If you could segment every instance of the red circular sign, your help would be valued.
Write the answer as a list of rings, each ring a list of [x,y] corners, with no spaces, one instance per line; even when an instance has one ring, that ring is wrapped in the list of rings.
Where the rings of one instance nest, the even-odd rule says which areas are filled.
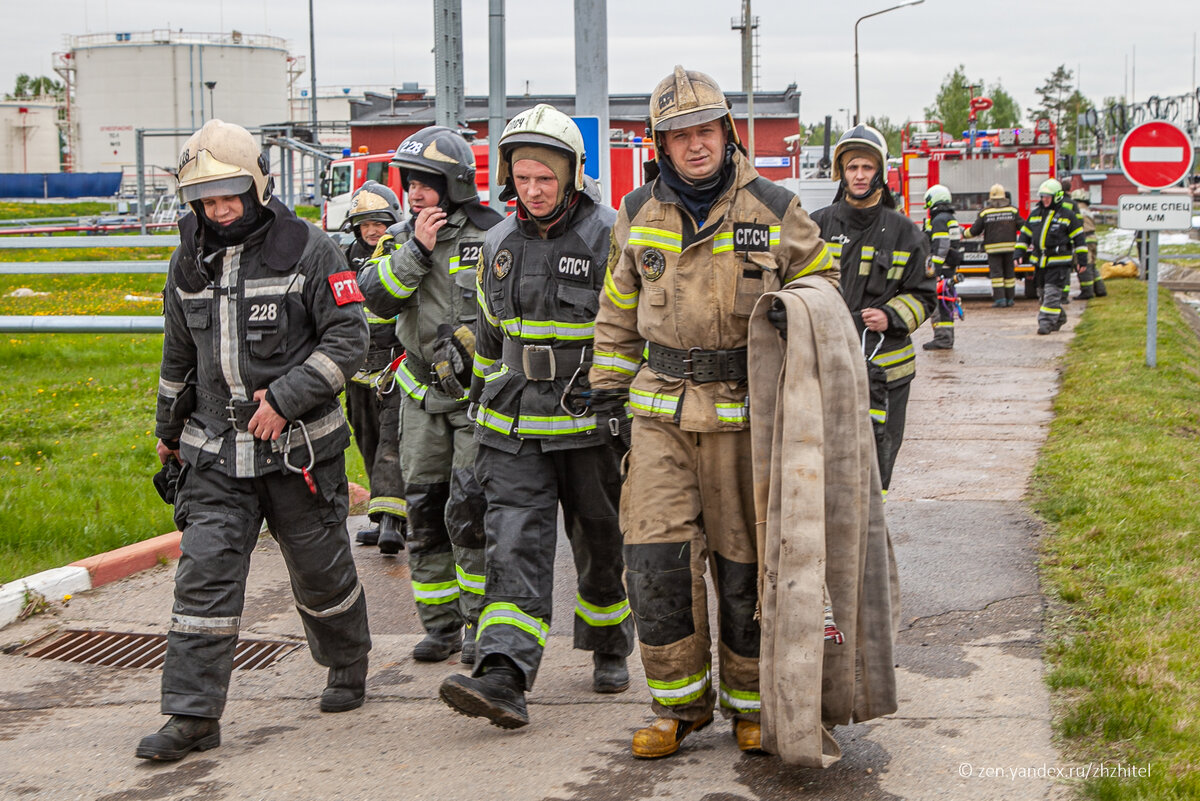
[[[1122,141],[1120,149],[1120,161],[1123,172],[1134,184],[1150,189],[1162,189],[1176,184],[1189,173],[1194,159],[1193,147],[1187,133],[1173,123],[1158,120],[1141,124],[1131,129]]]

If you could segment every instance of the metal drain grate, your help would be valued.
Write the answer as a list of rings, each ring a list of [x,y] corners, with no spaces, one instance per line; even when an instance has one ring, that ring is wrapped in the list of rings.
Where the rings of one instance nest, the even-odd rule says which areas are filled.
[[[94,631],[66,630],[48,644],[34,643],[25,656],[37,658],[115,667],[160,668],[164,662],[167,640],[166,635]],[[234,670],[256,670],[268,667],[300,647],[296,642],[239,639],[236,645],[233,663]]]

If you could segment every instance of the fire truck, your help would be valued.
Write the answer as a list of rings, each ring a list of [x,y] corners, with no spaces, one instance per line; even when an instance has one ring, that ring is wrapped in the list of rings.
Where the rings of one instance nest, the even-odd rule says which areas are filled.
[[[390,187],[403,202],[403,190],[398,168],[391,165],[393,151],[372,154],[363,146],[357,154],[346,153],[328,165],[321,186],[323,198],[322,225],[326,231],[336,231],[342,227],[354,192],[370,179]],[[612,202],[615,209],[624,196],[643,183],[643,164],[655,157],[652,142],[635,138],[629,141],[612,143],[609,155]],[[489,172],[488,143],[476,141],[471,147],[476,163],[476,187],[484,204],[489,203]]]
[[[930,186],[941,184],[950,189],[960,225],[965,233],[985,205],[990,187],[999,182],[1010,194],[1012,203],[1023,216],[1037,199],[1037,190],[1042,182],[1055,176],[1057,149],[1057,131],[1049,119],[1039,119],[1031,128],[975,129],[975,112],[991,106],[990,99],[977,97],[972,99],[971,128],[958,140],[947,134],[938,120],[907,123],[901,134],[902,157],[899,170],[904,213],[919,226],[925,218],[924,194]],[[963,261],[958,272],[968,277],[988,277],[987,259],[982,246],[982,236],[961,241]],[[1026,297],[1036,297],[1031,267],[1017,268],[1017,278],[1026,278],[1024,292]]]

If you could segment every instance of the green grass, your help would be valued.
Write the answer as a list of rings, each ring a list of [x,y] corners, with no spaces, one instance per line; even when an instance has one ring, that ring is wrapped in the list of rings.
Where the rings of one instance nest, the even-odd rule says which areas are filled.
[[[116,203],[109,201],[86,201],[69,203],[7,202],[0,202],[0,219],[31,219],[61,217],[109,215],[115,213]]]
[[[0,583],[174,530],[170,511],[154,491],[149,479],[158,469],[153,428],[162,336],[117,334],[88,335],[24,334],[4,336],[0,348]],[[163,275],[144,276],[12,276],[3,279],[38,279],[35,285],[52,289],[52,314],[159,313],[160,303],[129,304],[118,299],[126,292],[155,295],[162,287]],[[0,298],[0,314],[32,314],[47,298]],[[347,452],[347,471],[352,481],[367,486],[360,456],[353,446]],[[7,294],[11,281],[3,280],[0,295]]]
[[[1050,435],[1035,472],[1033,502],[1052,530],[1045,540],[1042,572],[1045,590],[1053,601],[1048,681],[1055,693],[1057,728],[1072,762],[1150,766],[1149,778],[1092,778],[1080,788],[1088,799],[1195,799],[1200,795],[1200,538],[1200,345],[1165,291],[1160,295],[1157,368],[1145,366],[1146,285],[1135,280],[1109,280],[1109,298],[1090,302],[1070,348]]]

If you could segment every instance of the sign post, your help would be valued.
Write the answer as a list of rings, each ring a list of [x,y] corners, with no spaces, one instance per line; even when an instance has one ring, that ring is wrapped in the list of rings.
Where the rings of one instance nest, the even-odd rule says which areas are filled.
[[[1119,151],[1122,170],[1129,180],[1143,189],[1151,190],[1149,195],[1129,195],[1120,197],[1118,227],[1150,232],[1146,262],[1148,286],[1146,363],[1150,367],[1156,367],[1158,266],[1159,256],[1159,231],[1172,228],[1189,228],[1191,220],[1191,202],[1188,196],[1161,195],[1159,191],[1178,182],[1190,172],[1193,159],[1192,145],[1188,134],[1172,123],[1156,120],[1135,126],[1124,138]]]

